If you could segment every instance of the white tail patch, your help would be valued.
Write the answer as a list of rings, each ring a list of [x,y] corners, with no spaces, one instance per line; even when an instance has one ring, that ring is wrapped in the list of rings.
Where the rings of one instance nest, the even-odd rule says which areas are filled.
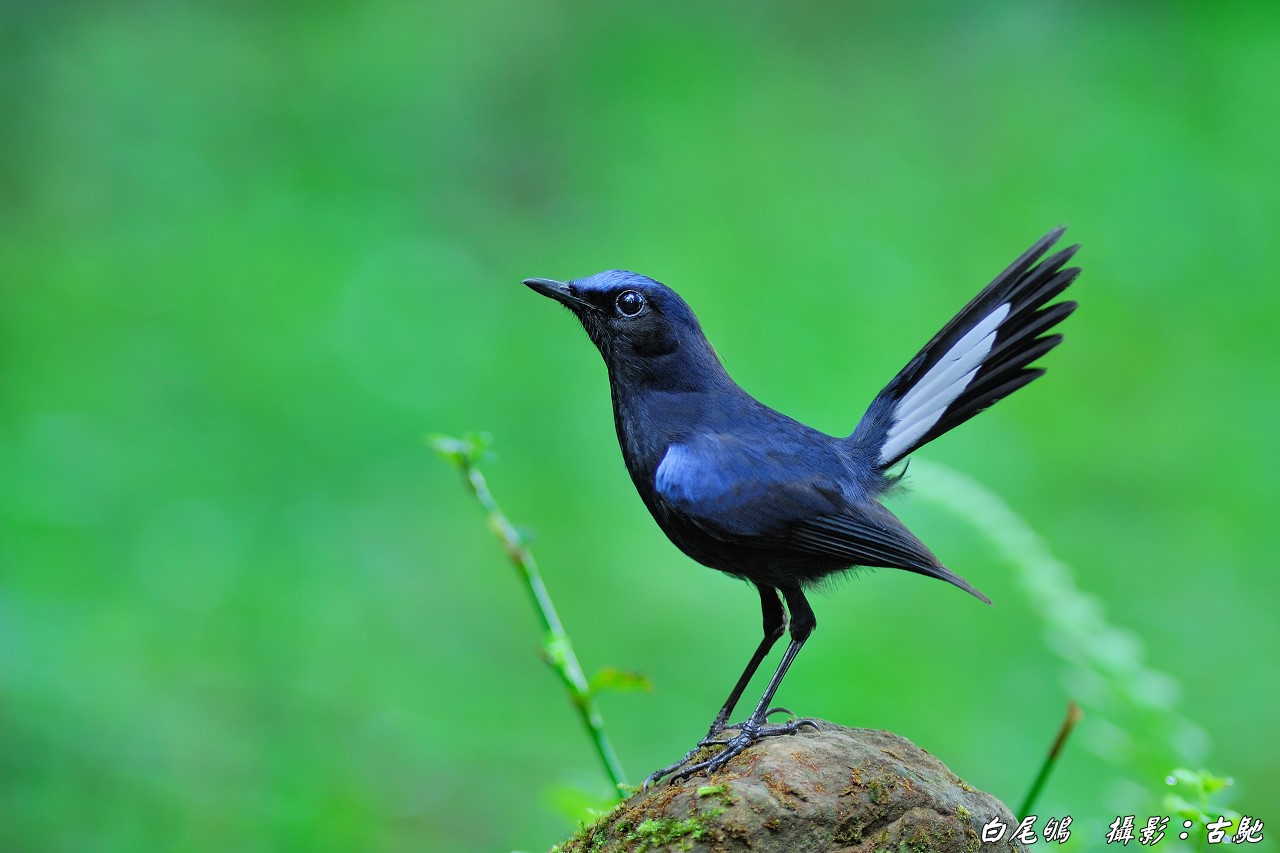
[[[893,414],[894,419],[879,457],[882,464],[896,458],[908,449],[942,417],[948,407],[969,385],[994,345],[999,326],[1011,311],[1011,303],[1004,303],[995,309],[967,332],[920,378],[896,404]]]

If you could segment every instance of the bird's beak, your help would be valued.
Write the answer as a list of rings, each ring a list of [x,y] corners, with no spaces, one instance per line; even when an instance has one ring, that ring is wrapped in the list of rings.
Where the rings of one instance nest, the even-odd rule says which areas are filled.
[[[540,294],[551,298],[573,309],[590,307],[589,303],[575,295],[567,283],[549,279],[532,278],[524,280],[524,284]]]

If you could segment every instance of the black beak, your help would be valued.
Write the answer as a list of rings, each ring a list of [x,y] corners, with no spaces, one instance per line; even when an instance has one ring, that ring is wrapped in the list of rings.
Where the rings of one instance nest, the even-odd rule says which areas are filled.
[[[591,307],[588,303],[577,296],[569,284],[549,279],[532,278],[524,280],[524,284],[540,294],[551,298],[571,308]]]

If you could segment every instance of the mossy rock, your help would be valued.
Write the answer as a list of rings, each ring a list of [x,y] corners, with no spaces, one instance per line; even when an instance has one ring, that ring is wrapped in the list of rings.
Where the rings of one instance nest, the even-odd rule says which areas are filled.
[[[849,728],[822,721],[819,730],[761,740],[709,778],[700,776],[672,785],[662,783],[647,792],[639,792],[558,848],[562,853],[612,853],[616,851],[749,851],[756,853],[854,853],[954,851],[997,853],[1024,849],[1009,839],[1018,823],[1001,801],[966,784],[940,761],[902,737],[883,731]],[[1009,827],[1000,843],[980,844],[983,825],[997,818]]]

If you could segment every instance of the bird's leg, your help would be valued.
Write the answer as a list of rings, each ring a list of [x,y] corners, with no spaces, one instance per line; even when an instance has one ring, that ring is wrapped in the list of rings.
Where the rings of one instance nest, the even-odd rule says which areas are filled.
[[[794,719],[782,724],[767,725],[770,704],[790,665],[816,626],[816,619],[801,590],[797,587],[781,587],[791,614],[791,640],[778,667],[766,688],[751,717],[743,723],[738,733],[724,741],[724,749],[710,758],[679,770],[671,778],[672,783],[705,772],[709,775],[761,738],[794,733],[804,726],[818,727],[814,720],[806,718]]]
[[[777,589],[771,586],[756,584],[761,601],[764,636],[730,694],[713,721],[707,733],[682,759],[671,765],[654,772],[643,781],[644,788],[686,764],[704,747],[713,743],[725,728],[728,720],[751,679],[776,642],[786,630],[787,617]],[[737,724],[731,728],[742,728]]]
[[[757,585],[761,600],[763,628],[764,636],[730,694],[713,721],[706,736],[699,743],[699,747],[707,745],[726,728],[729,718],[753,676],[776,642],[787,629],[787,616],[776,588],[767,586]]]

